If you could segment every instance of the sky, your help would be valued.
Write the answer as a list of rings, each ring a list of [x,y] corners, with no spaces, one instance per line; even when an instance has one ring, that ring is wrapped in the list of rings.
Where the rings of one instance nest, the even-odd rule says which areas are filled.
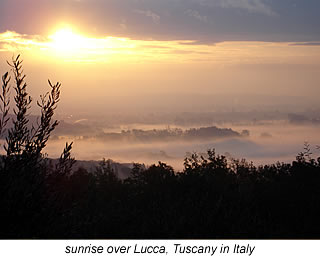
[[[47,78],[62,82],[63,90],[61,107],[64,111],[77,112],[111,110],[131,110],[136,108],[152,110],[192,110],[201,105],[205,111],[212,108],[204,106],[201,96],[216,95],[259,95],[280,96],[284,98],[283,103],[287,102],[286,97],[301,96],[307,105],[316,101],[316,96],[320,94],[318,86],[320,62],[320,20],[318,16],[320,2],[315,0],[123,0],[0,0],[0,72],[4,73],[8,68],[5,61],[18,54],[22,56],[27,79],[32,87],[30,93],[37,96],[45,91]],[[197,96],[196,101],[189,106],[182,102],[166,104],[167,96],[176,99],[182,95]],[[224,99],[224,103],[228,106],[235,103],[233,97],[232,100]]]
[[[89,0],[1,0],[0,31],[8,30],[30,35],[42,35],[47,33],[56,25],[62,22],[73,24],[89,34],[104,37],[108,35],[135,39],[174,40],[191,40],[195,42],[210,43],[225,41],[246,41],[297,42],[320,42],[320,21],[318,14],[320,3],[316,0],[173,0]]]

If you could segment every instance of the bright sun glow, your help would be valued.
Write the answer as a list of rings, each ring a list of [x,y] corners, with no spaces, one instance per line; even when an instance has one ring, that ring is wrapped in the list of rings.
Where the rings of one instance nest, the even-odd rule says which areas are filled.
[[[49,37],[52,41],[52,47],[58,51],[66,53],[74,53],[82,50],[83,49],[91,49],[95,48],[94,43],[91,39],[80,35],[73,32],[72,29],[68,28],[64,28],[57,31],[52,35]]]
[[[129,50],[136,47],[135,44],[124,38],[110,37],[99,38],[87,37],[83,35],[76,33],[69,27],[65,27],[58,30],[53,34],[48,37],[50,41],[49,45],[56,55],[62,56],[66,58],[70,58],[80,60],[96,60],[103,57],[110,59],[110,55],[117,54],[122,54],[123,55],[128,54]]]

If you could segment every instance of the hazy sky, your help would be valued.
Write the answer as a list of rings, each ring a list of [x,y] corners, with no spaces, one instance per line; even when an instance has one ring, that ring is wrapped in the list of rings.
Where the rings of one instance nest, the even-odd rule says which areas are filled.
[[[62,22],[74,24],[87,33],[103,36],[122,36],[137,39],[175,40],[180,39],[191,40],[210,43],[214,42],[230,40],[244,41],[249,40],[276,41],[320,41],[320,20],[318,14],[320,4],[319,0],[160,0],[39,0],[1,0],[0,23],[0,30],[4,31],[9,30],[29,34],[40,34],[49,32],[51,27]]]
[[[164,102],[168,96],[176,98],[185,95],[199,95],[190,106],[184,106],[179,110],[193,110],[195,106],[202,105],[203,110],[208,110],[201,100],[201,95],[234,94],[251,94],[287,96],[302,96],[307,104],[320,94],[319,88],[320,74],[320,21],[319,17],[320,1],[314,0],[107,0],[0,0],[0,71],[2,75],[8,68],[5,61],[20,53],[25,61],[25,70],[32,94],[37,95],[44,92],[47,77],[54,81],[61,81],[63,85],[62,107],[79,111],[109,109],[132,109],[136,107],[151,109],[173,109],[187,103],[180,100],[177,104]],[[226,98],[224,104],[232,106],[235,102]]]

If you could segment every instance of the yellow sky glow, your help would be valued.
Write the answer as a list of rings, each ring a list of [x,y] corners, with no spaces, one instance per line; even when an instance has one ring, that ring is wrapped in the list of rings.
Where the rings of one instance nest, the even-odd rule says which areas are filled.
[[[86,36],[74,31],[71,27],[61,27],[47,37],[19,34],[15,32],[9,31],[0,34],[0,51],[4,52],[19,53],[25,54],[27,52],[34,57],[38,57],[68,62],[106,63],[123,62],[129,63],[154,62],[159,63],[163,62],[178,63],[184,63],[189,62],[194,63],[235,64],[271,64],[275,63],[280,64],[292,63],[305,64],[318,64],[320,59],[320,46],[298,46],[287,43],[247,42],[224,42],[213,45],[197,45],[192,43],[192,41],[176,41],[134,40],[126,38],[109,37],[95,38]]]

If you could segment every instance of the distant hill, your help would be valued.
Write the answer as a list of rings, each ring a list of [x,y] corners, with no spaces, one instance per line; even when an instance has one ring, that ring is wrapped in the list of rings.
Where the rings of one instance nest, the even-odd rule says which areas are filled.
[[[223,138],[228,137],[241,137],[241,134],[229,128],[219,128],[215,126],[209,126],[211,127],[192,128],[187,130],[183,130],[179,128],[171,129],[170,128],[164,129],[143,130],[139,129],[135,129],[131,130],[123,131],[119,133],[103,133],[98,135],[97,138],[98,139],[105,142],[116,142],[120,141],[131,142],[139,142],[143,143],[154,142],[187,141],[193,141],[202,140]]]
[[[304,124],[320,124],[320,118],[311,118],[305,115],[292,113],[288,114],[289,123],[301,125]]]
[[[133,169],[133,164],[131,163],[119,163],[109,159],[112,168],[119,179],[125,179],[129,177],[132,167]],[[81,160],[76,160],[75,164],[73,166],[73,171],[75,171],[80,168],[83,168],[89,172],[95,172],[98,167],[99,169],[101,161],[89,160],[91,161]],[[49,164],[55,165],[58,161],[58,159],[50,159],[49,157]]]

